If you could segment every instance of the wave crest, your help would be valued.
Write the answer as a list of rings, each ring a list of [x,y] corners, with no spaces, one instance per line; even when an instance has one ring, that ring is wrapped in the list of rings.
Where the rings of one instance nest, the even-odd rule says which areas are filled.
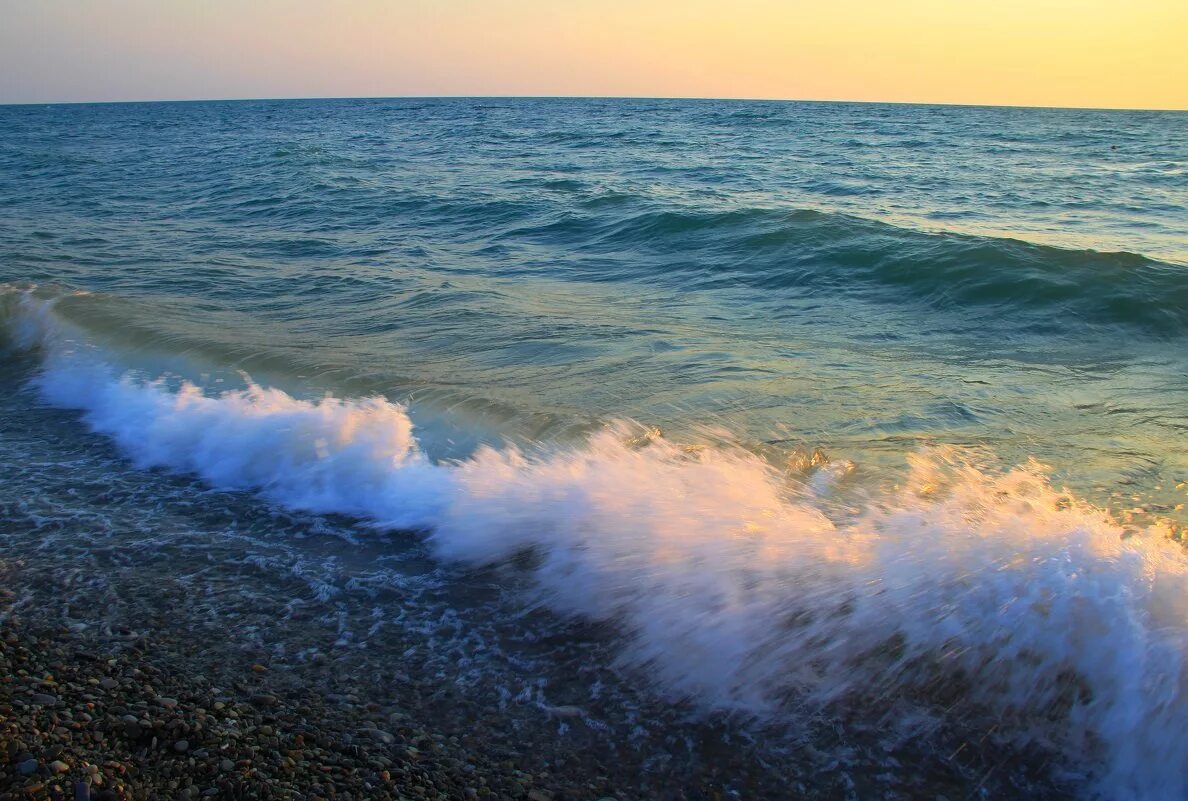
[[[507,238],[565,242],[567,249],[595,255],[641,252],[653,257],[612,265],[599,258],[588,275],[575,265],[582,278],[597,280],[625,279],[664,282],[678,276],[681,286],[701,289],[746,286],[772,291],[852,293],[893,303],[909,296],[943,309],[991,307],[998,313],[1042,317],[1045,324],[1068,327],[1084,324],[1127,326],[1159,336],[1177,337],[1188,333],[1188,287],[1183,266],[1165,263],[1134,253],[1068,249],[1013,239],[908,229],[838,213],[750,207],[727,211],[640,211],[608,221],[600,215],[572,216],[542,227],[512,229]],[[655,261],[664,262],[666,269],[656,270]]]

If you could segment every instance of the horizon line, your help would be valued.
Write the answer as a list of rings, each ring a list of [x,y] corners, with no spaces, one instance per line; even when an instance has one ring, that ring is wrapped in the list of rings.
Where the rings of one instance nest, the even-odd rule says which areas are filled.
[[[711,102],[824,103],[874,105],[904,105],[967,108],[1031,109],[1036,110],[1146,112],[1169,113],[1188,113],[1188,108],[1165,108],[1109,106],[1069,106],[996,103],[798,98],[682,96],[636,95],[531,95],[408,94],[404,95],[332,95],[310,96],[181,98],[137,100],[60,100],[38,101],[0,101],[0,107],[37,106],[204,103],[310,101],[323,100],[598,100],[652,100],[657,101],[678,100]]]

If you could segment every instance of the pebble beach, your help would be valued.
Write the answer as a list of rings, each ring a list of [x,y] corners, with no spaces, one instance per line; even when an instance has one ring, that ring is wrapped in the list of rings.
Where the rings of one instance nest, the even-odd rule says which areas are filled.
[[[64,566],[45,567],[9,560],[0,577],[0,799],[136,800],[195,799],[506,799],[533,801],[608,801],[612,799],[853,798],[857,782],[878,787],[870,772],[842,770],[811,747],[774,765],[762,765],[746,747],[727,750],[732,732],[709,726],[693,754],[666,764],[657,757],[680,752],[661,736],[620,748],[600,737],[589,738],[582,754],[573,753],[574,727],[586,711],[573,707],[496,709],[456,691],[440,678],[415,678],[390,667],[368,670],[366,658],[344,653],[304,663],[267,661],[264,652],[239,648],[213,624],[175,625],[194,590],[158,580],[124,593],[138,601],[127,604]],[[894,794],[920,790],[937,799],[957,799],[974,771],[983,771],[986,798],[1003,797],[1022,785],[1046,798],[1066,797],[1040,778],[1041,764],[1032,765],[1033,777],[1001,768],[977,750],[961,748],[946,764],[913,754],[922,767],[909,786],[885,788]],[[67,597],[92,597],[93,605],[71,605]]]
[[[253,665],[237,677],[235,667],[198,676],[186,675],[167,644],[139,640],[113,650],[63,631],[24,625],[11,618],[4,624],[0,668],[5,677],[0,695],[0,788],[0,798],[95,799],[299,798],[306,799],[417,799],[526,798],[532,801],[595,796],[603,786],[571,787],[559,794],[549,786],[566,785],[487,760],[480,761],[461,739],[428,730],[390,707],[345,696],[337,704],[318,693],[273,682],[265,665]]]

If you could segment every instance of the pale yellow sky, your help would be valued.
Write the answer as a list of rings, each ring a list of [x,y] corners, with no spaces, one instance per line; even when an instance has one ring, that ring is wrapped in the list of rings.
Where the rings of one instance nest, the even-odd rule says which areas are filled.
[[[566,95],[778,98],[1026,105],[1188,109],[1188,0],[744,0],[237,0],[0,0],[0,102],[27,102],[275,97],[439,95]]]

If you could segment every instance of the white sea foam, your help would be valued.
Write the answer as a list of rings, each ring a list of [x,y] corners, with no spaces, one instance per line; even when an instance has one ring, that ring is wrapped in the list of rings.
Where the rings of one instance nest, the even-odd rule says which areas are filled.
[[[478,564],[496,563],[532,550],[529,571],[538,590],[557,612],[613,622],[626,633],[622,658],[652,671],[663,689],[708,706],[776,716],[789,707],[823,710],[859,703],[884,716],[934,714],[955,701],[1008,735],[1054,746],[1091,772],[1102,796],[1121,799],[1168,799],[1188,796],[1188,556],[1157,527],[1131,536],[1106,513],[1052,487],[1037,464],[998,474],[981,470],[942,450],[914,457],[909,481],[843,521],[822,513],[817,490],[792,485],[769,463],[739,448],[685,449],[659,438],[641,446],[618,427],[596,434],[581,448],[537,455],[485,448],[463,462],[436,463],[420,451],[406,409],[382,399],[308,401],[256,386],[211,397],[189,383],[176,387],[117,374],[83,335],[55,318],[50,304],[26,293],[8,301],[9,338],[42,354],[39,389],[50,403],[80,409],[91,427],[113,438],[139,464],[192,472],[220,487],[252,489],[287,507],[352,514],[384,526],[423,529],[440,558]]]

